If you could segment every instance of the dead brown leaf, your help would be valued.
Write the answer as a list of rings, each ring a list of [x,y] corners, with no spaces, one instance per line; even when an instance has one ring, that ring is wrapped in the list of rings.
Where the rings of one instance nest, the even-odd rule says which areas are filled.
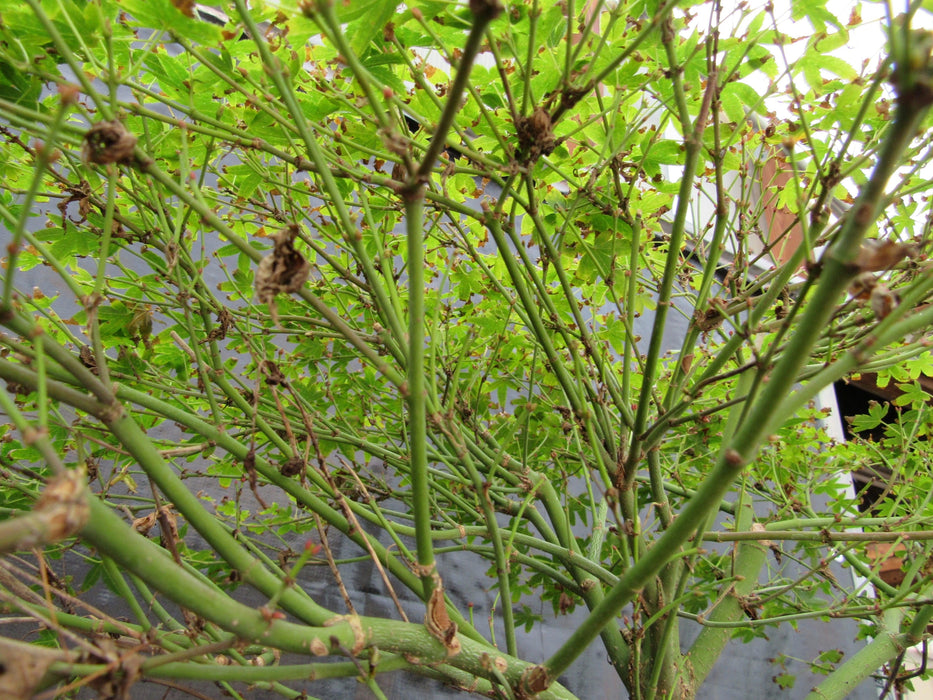
[[[191,0],[171,0],[172,5],[188,17],[193,18],[195,17],[196,4]]]
[[[519,143],[519,151],[528,162],[534,162],[542,155],[547,155],[554,151],[556,144],[551,117],[548,111],[542,107],[537,106],[530,117],[520,117],[516,125],[516,129]]]
[[[132,524],[133,529],[143,536],[147,536],[150,531],[155,525],[159,523],[160,515],[159,511],[154,511],[142,517],[135,519]],[[170,535],[177,538],[177,522],[170,505],[165,505],[161,507],[161,514],[169,525]]]
[[[866,239],[863,243],[856,258],[855,263],[860,272],[877,272],[889,269],[905,257],[912,257],[915,253],[913,246],[888,240]]]
[[[900,303],[900,299],[897,293],[891,290],[885,284],[877,284],[871,291],[870,300],[870,304],[873,311],[878,320],[884,320]]]
[[[446,609],[444,591],[439,577],[435,577],[435,585],[428,603],[425,620],[425,625],[429,633],[443,644],[447,650],[448,656],[458,655],[462,647],[457,636],[457,625],[450,618]]]
[[[203,342],[208,342],[216,340],[221,340],[225,338],[228,331],[233,324],[233,315],[224,307],[220,307],[218,314],[218,322],[220,325],[212,328],[207,337]]]
[[[713,330],[721,325],[725,317],[724,313],[725,303],[720,299],[714,298],[710,300],[708,308],[704,310],[697,309],[694,314],[694,325],[701,331],[705,333]]]
[[[137,139],[126,128],[122,123],[116,120],[97,122],[85,134],[82,154],[86,162],[98,164],[120,163],[125,164],[132,162]]]
[[[90,196],[90,187],[87,180],[81,180],[78,185],[66,187],[64,191],[69,196],[58,203],[57,207],[62,216],[62,225],[64,230],[66,225],[67,213],[67,209],[70,204],[74,202],[78,202],[78,219],[70,218],[71,221],[77,224],[83,223],[91,209]]]
[[[863,272],[857,276],[850,284],[847,291],[855,299],[863,301],[869,298],[878,281],[876,276],[869,272]]]
[[[290,477],[299,475],[305,470],[305,463],[302,457],[296,455],[291,457],[290,457],[279,465],[279,471],[283,476]]]
[[[278,322],[275,296],[280,293],[290,294],[298,291],[304,286],[310,274],[310,265],[294,247],[294,240],[299,231],[299,226],[292,224],[278,232],[274,238],[275,242],[273,252],[261,260],[255,276],[255,286],[258,299],[269,306],[270,314],[274,323]]]

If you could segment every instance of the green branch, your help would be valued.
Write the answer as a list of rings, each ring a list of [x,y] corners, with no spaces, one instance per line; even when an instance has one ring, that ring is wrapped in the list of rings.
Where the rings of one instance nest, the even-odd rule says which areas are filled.
[[[838,298],[858,269],[853,263],[864,235],[877,218],[879,202],[883,200],[886,183],[929,108],[929,104],[903,99],[898,105],[894,123],[872,176],[850,212],[840,233],[823,258],[823,268],[819,281],[787,350],[781,357],[733,440],[722,449],[714,467],[674,522],[644,555],[635,563],[555,654],[526,678],[526,685],[531,689],[544,687],[561,674],[592,640],[677,552],[724,494],[741,471],[753,458],[763,438],[773,432],[778,406],[809,357],[809,351],[830,319]]]

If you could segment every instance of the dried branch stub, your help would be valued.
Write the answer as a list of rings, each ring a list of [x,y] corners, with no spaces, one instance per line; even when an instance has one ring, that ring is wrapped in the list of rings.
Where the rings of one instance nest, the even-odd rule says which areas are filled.
[[[277,324],[278,320],[275,298],[278,293],[290,294],[298,291],[304,286],[310,274],[310,265],[294,247],[294,240],[299,230],[297,225],[291,224],[275,235],[273,252],[261,260],[256,272],[255,285],[258,300],[268,305],[272,321]]]
[[[15,700],[35,697],[42,688],[42,680],[47,677],[51,666],[56,663],[74,663],[80,660],[77,652],[42,647],[15,640],[0,638],[0,666],[4,670],[0,675],[0,697]]]
[[[55,476],[49,482],[45,490],[33,506],[33,513],[46,514],[49,527],[47,533],[48,537],[47,542],[55,542],[71,536],[80,531],[87,521],[90,515],[87,499],[86,474],[81,470],[72,469]]]
[[[82,156],[86,162],[98,164],[108,164],[112,163],[129,164],[134,160],[134,151],[137,141],[136,137],[131,134],[122,123],[116,120],[97,122],[86,132],[82,149]]]
[[[52,477],[30,512],[20,516],[0,521],[0,555],[60,541],[76,534],[84,527],[90,515],[87,499],[86,473],[82,470],[72,469]]]

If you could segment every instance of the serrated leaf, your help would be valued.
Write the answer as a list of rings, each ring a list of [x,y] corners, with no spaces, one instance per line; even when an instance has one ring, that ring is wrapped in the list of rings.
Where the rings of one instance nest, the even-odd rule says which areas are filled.
[[[339,11],[339,20],[350,22],[347,28],[346,35],[349,39],[351,48],[357,56],[362,56],[371,41],[377,35],[381,41],[383,28],[395,13],[398,4],[390,0],[355,0],[342,6]]]
[[[201,44],[214,45],[219,44],[221,40],[221,28],[215,25],[188,17],[169,0],[118,0],[118,4],[129,15],[132,23],[149,28],[160,29],[181,34],[187,39]]]
[[[683,161],[684,153],[683,143],[672,140],[661,140],[653,143],[650,148],[646,156],[646,161],[658,164],[678,164]]]

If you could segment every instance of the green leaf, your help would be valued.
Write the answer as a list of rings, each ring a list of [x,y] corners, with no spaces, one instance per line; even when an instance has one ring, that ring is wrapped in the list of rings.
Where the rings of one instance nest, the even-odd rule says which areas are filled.
[[[795,71],[802,71],[811,87],[821,91],[825,80],[822,76],[821,71],[827,71],[836,75],[847,81],[853,81],[859,76],[850,63],[838,57],[822,55],[817,56],[811,55],[805,55],[795,65]]]
[[[221,29],[215,25],[188,17],[177,8],[171,0],[116,0],[131,19],[132,23],[144,27],[176,32],[188,39],[195,42],[211,46],[221,43]]]
[[[43,85],[42,81],[35,76],[20,70],[0,58],[0,98],[28,107],[37,108]]]
[[[887,414],[887,406],[874,401],[869,403],[869,411],[867,415],[858,415],[851,418],[850,423],[851,430],[856,433],[872,430],[880,425],[885,421]]]
[[[841,27],[841,24],[835,15],[826,8],[826,0],[792,0],[791,4],[792,12],[792,18],[795,20],[808,19],[817,31],[824,32],[827,24],[834,26]]]
[[[930,400],[930,396],[923,388],[919,382],[914,382],[910,383],[899,383],[896,385],[903,393],[893,400],[894,405],[901,406],[923,406]]]
[[[820,653],[819,658],[820,661],[831,664],[838,664],[844,656],[844,651],[837,649],[830,649]]]
[[[351,3],[337,5],[340,20],[350,22],[346,33],[349,38],[351,47],[357,56],[361,56],[375,35],[381,40],[382,30],[395,13],[397,4],[391,0],[355,0]]]
[[[661,140],[653,143],[646,155],[646,160],[651,163],[660,164],[677,164],[683,162],[684,150],[682,143],[671,140]]]
[[[759,112],[763,103],[763,96],[751,86],[741,82],[731,82],[725,86],[722,92],[723,108],[727,110],[730,120],[738,124],[742,124],[748,113]],[[735,101],[735,105],[729,108],[725,105],[727,101]]]

